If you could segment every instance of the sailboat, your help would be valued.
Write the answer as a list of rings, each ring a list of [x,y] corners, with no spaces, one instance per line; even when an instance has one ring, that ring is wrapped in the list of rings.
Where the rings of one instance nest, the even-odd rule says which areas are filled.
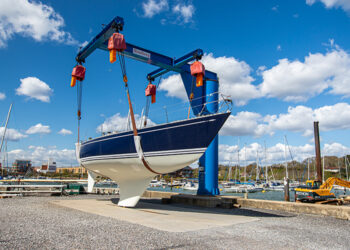
[[[132,130],[124,132],[105,135],[80,143],[76,143],[77,159],[81,165],[96,174],[106,176],[117,182],[120,189],[120,199],[118,205],[126,207],[134,207],[151,181],[156,175],[169,173],[183,168],[198,160],[218,133],[222,126],[229,116],[231,112],[227,112],[210,115],[200,116],[195,118],[167,123],[144,128],[138,130],[138,137],[135,137]]]

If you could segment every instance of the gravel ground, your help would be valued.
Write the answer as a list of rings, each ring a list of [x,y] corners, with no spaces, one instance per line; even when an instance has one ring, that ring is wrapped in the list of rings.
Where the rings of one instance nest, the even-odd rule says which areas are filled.
[[[105,196],[86,195],[73,197],[29,197],[5,199],[0,199],[0,249],[146,249],[267,249],[350,249],[349,237],[350,233],[350,222],[329,217],[306,215],[297,215],[258,209],[241,209],[221,210],[232,214],[257,217],[259,221],[242,224],[183,233],[173,233],[161,231],[139,225],[87,213],[50,204],[50,200],[65,199],[111,198],[115,196]]]

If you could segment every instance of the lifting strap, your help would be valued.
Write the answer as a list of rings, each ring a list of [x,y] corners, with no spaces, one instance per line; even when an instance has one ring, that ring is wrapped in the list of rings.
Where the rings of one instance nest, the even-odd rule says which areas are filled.
[[[121,66],[123,76],[123,80],[125,84],[126,91],[128,100],[130,114],[133,131],[135,147],[139,157],[145,168],[151,172],[158,175],[161,174],[153,170],[149,165],[144,156],[141,143],[141,138],[138,134],[132,104],[129,91],[128,84],[128,79],[126,74],[125,61],[124,56],[122,53],[118,52],[119,61]]]

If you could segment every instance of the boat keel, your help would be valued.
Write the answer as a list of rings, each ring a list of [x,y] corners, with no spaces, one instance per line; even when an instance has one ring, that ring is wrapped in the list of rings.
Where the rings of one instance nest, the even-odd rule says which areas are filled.
[[[121,181],[117,181],[119,188],[120,192],[120,198],[118,204],[118,206],[125,207],[135,207],[138,202],[140,198],[151,181],[154,177],[152,177],[154,176],[143,179],[134,179],[132,180],[128,179]]]

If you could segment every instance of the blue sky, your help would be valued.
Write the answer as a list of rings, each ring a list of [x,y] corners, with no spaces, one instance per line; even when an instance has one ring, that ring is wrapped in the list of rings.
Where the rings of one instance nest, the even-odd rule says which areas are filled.
[[[179,57],[197,48],[203,49],[206,54],[203,60],[206,68],[218,73],[220,80],[220,91],[232,97],[235,103],[232,115],[221,132],[220,143],[220,162],[236,161],[239,137],[241,159],[246,151],[248,161],[254,161],[257,153],[262,157],[266,143],[268,155],[266,162],[278,162],[283,160],[283,137],[286,135],[295,158],[300,160],[313,154],[312,122],[319,119],[323,152],[329,155],[343,155],[349,152],[350,107],[349,103],[350,89],[350,2],[338,0],[269,0],[221,1],[219,5],[208,1],[153,0],[135,1],[50,1],[0,0],[0,118],[2,127],[11,102],[14,106],[9,125],[8,142],[9,159],[24,158],[31,159],[36,165],[51,156],[61,165],[76,165],[74,147],[77,135],[76,106],[76,89],[69,86],[71,71],[75,64],[74,59],[81,44],[91,39],[116,15],[124,17],[125,25],[123,33],[128,42],[173,57]],[[118,64],[109,64],[107,52],[98,51],[87,59],[82,112],[82,139],[97,136],[103,122],[104,131],[124,128],[128,109]],[[157,96],[157,103],[151,106],[150,119],[157,124],[165,121],[164,106],[167,106],[170,120],[186,118],[187,111],[182,84],[178,75],[168,74],[161,79]],[[140,114],[145,104],[144,89],[147,84],[145,75],[156,68],[152,66],[127,59],[126,65],[136,113]]]

